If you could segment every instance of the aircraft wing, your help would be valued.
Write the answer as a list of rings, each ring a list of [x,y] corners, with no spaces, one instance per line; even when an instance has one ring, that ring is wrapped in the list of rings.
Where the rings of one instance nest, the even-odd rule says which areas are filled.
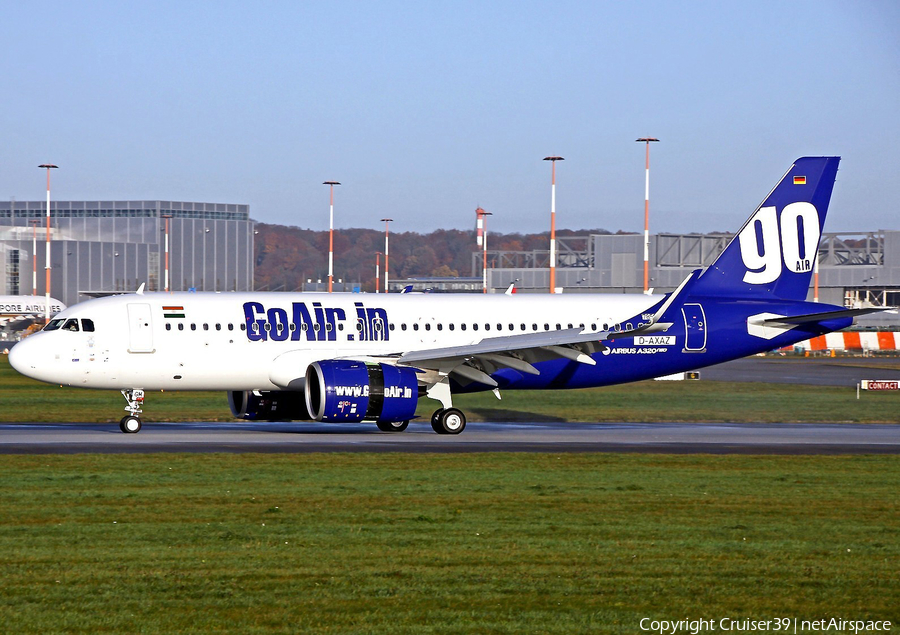
[[[483,354],[518,351],[549,346],[560,346],[578,344],[586,342],[598,342],[607,337],[609,333],[600,331],[585,333],[579,327],[557,331],[525,334],[486,338],[476,343],[468,345],[418,350],[404,353],[397,358],[397,362],[410,365],[424,361],[436,361],[446,358],[457,358]]]
[[[605,349],[603,340],[634,336],[667,330],[673,323],[663,321],[666,312],[675,300],[696,276],[699,271],[693,271],[676,290],[647,310],[654,312],[649,321],[644,321],[638,316],[605,330],[588,332],[581,328],[486,338],[468,345],[407,351],[394,356],[394,363],[438,371],[441,376],[454,375],[465,383],[474,381],[493,387],[498,385],[489,375],[500,368],[509,368],[529,374],[540,374],[534,363],[556,358],[562,358],[589,365],[597,364],[590,356]]]

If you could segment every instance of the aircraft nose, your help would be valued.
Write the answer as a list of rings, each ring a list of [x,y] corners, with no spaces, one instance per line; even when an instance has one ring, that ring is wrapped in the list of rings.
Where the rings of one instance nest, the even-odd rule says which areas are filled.
[[[34,335],[17,343],[10,349],[8,357],[9,363],[15,370],[21,374],[34,379],[41,379],[39,370],[40,360],[40,351],[41,347],[39,342],[33,341]]]
[[[28,341],[27,338],[13,345],[8,354],[8,360],[11,366],[20,374],[27,375],[26,369],[27,367],[27,351],[24,349],[28,348]]]

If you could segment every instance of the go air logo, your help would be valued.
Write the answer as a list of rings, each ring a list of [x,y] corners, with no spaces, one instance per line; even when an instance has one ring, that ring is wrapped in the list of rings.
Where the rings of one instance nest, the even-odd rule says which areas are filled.
[[[796,273],[804,273],[812,271],[820,237],[819,220],[816,208],[809,202],[796,202],[788,205],[781,212],[780,221],[775,207],[761,207],[739,233],[740,248],[743,261],[748,270],[744,275],[743,281],[752,284],[766,284],[776,281],[782,272],[782,262],[787,270]]]

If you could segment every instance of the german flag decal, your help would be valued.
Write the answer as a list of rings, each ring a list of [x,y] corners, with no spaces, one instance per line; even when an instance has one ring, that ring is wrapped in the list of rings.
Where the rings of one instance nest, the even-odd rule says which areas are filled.
[[[804,176],[794,176],[793,179],[793,184],[796,185],[805,185],[806,183],[806,177]]]
[[[163,306],[164,317],[168,319],[185,318],[184,307],[182,306]]]

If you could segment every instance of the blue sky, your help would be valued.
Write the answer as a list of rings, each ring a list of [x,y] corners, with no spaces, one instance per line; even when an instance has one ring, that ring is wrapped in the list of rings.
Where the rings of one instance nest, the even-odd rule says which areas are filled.
[[[336,227],[381,227],[380,217],[394,217],[393,232],[472,227],[476,205],[492,211],[491,230],[540,231],[548,226],[550,166],[542,157],[559,153],[557,211],[559,227],[638,231],[643,225],[644,148],[633,140],[646,135],[660,137],[651,154],[651,231],[735,231],[795,158],[808,154],[839,154],[843,161],[826,231],[900,229],[900,179],[897,175],[900,94],[900,5],[894,2],[755,2],[81,2],[3,3],[4,53],[0,58],[0,196],[32,201],[44,197],[44,174],[35,166],[48,161],[61,166],[53,175],[53,198],[79,200],[158,199],[248,203],[257,221],[326,229],[329,193],[321,181],[336,180]]]

